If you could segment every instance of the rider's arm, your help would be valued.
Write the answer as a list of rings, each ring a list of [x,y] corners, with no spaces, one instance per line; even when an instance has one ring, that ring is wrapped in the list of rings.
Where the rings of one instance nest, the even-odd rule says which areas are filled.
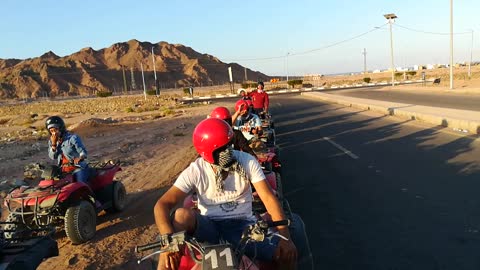
[[[269,104],[269,96],[265,91],[265,96],[264,105],[263,107],[265,112],[268,112]]]
[[[266,181],[265,180],[253,183],[253,185],[262,202],[263,202],[268,212],[272,218],[272,221],[277,221],[286,219],[282,209],[278,200],[271,190]],[[277,228],[280,234],[284,236],[290,240],[290,236],[289,231],[287,226],[278,226]]]
[[[78,135],[74,134],[71,138],[72,143],[75,147],[76,150],[79,154],[79,158],[82,160],[87,158],[87,152],[86,148]]]
[[[242,111],[243,107],[244,106],[240,106],[239,110],[235,111],[235,112],[232,116],[232,123],[235,127],[236,124],[236,121],[239,116],[240,116],[240,112]]]
[[[177,187],[176,186],[172,186],[157,202],[154,207],[154,215],[156,224],[159,230],[160,234],[164,234],[173,233],[174,229],[170,219],[170,212],[177,204],[185,199],[188,194],[184,192]]]

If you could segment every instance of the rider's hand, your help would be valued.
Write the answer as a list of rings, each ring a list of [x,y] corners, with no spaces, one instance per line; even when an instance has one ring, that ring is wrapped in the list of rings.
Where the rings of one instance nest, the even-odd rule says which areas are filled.
[[[243,111],[244,111],[244,106],[246,105],[242,104],[241,104],[237,111],[235,112],[239,114]]]
[[[80,157],[75,158],[73,160],[75,165],[78,165],[82,160],[82,158]]]
[[[297,251],[295,246],[292,240],[290,238],[288,241],[281,239],[279,243],[275,252],[274,258],[276,262],[286,266],[287,269],[295,269],[297,260]]]
[[[52,143],[52,145],[56,145],[58,140],[58,135],[56,133],[52,133],[50,137],[50,139]]]
[[[180,263],[181,258],[181,254],[178,252],[166,252],[160,254],[160,258],[159,263],[157,269],[160,270],[164,269],[177,270]]]

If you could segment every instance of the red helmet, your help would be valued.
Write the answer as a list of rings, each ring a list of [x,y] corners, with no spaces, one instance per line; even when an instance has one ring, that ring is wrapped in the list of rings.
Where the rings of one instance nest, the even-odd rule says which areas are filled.
[[[235,111],[238,111],[243,104],[243,106],[244,109],[242,110],[247,110],[249,106],[248,102],[247,101],[242,99],[242,100],[237,101],[235,105]]]
[[[225,107],[217,107],[211,112],[210,117],[215,118],[221,119],[224,120],[230,120],[231,122],[231,115],[229,110]]]
[[[197,153],[209,163],[214,163],[214,151],[230,143],[233,138],[233,131],[231,127],[224,121],[220,119],[216,118],[207,118],[199,123],[195,128],[193,132],[193,144],[196,149]]]

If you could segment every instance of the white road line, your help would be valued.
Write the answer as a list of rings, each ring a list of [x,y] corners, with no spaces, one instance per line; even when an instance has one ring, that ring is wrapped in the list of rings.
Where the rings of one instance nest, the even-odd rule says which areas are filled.
[[[323,139],[327,140],[329,143],[333,145],[337,148],[342,151],[353,159],[359,159],[359,157],[350,151],[346,149],[340,145],[336,143],[328,137],[323,137]]]

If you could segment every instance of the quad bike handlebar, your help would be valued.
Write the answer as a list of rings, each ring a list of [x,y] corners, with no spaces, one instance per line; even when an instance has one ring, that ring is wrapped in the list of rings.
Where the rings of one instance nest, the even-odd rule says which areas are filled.
[[[159,250],[137,260],[138,264],[147,259],[155,255],[167,252],[177,252],[181,250],[180,246],[185,245],[202,253],[203,249],[194,237],[188,236],[185,231],[174,233],[161,235],[159,240],[155,242],[137,246],[135,248],[135,252],[139,253],[145,251],[160,248]],[[281,235],[275,232],[268,233],[269,228],[280,226],[290,226],[290,220],[286,219],[287,220],[273,221],[268,221],[260,220],[253,224],[245,228],[240,241],[240,250],[243,250],[243,245],[245,245],[249,242],[261,242],[268,236],[275,235],[285,240],[289,240]]]

